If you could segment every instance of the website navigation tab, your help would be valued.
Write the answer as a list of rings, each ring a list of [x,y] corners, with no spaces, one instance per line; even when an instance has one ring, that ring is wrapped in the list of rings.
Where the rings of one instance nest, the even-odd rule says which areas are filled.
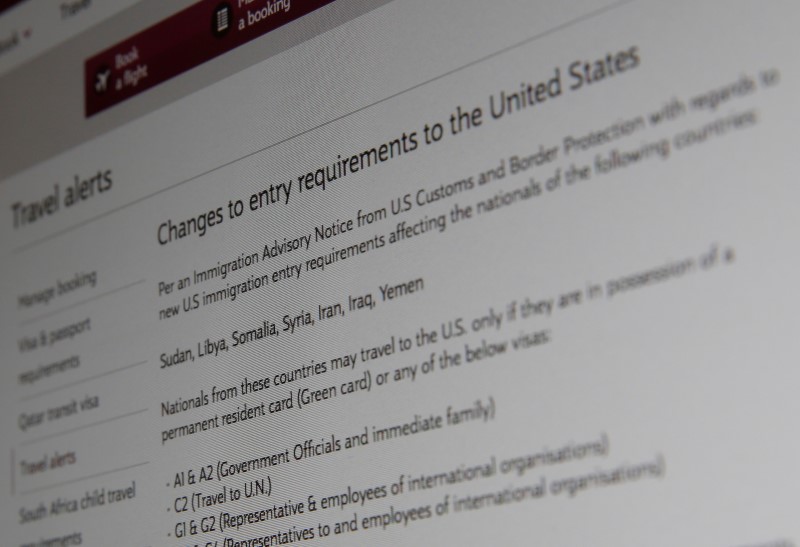
[[[216,0],[203,0],[86,60],[84,76],[85,84],[85,116],[90,117],[136,95],[328,4],[333,0],[315,0],[293,3],[289,0],[236,0],[231,2]]]
[[[137,3],[140,0],[116,0],[112,2],[99,2],[95,0],[62,0],[55,2],[48,0],[36,0],[0,2],[0,69],[0,76],[17,68],[81,34]]]

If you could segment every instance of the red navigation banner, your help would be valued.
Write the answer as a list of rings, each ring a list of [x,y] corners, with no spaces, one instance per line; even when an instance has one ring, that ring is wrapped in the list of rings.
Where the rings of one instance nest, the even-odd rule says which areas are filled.
[[[84,65],[85,97],[85,116],[89,117],[267,33],[334,1],[332,0],[203,0],[86,60]]]

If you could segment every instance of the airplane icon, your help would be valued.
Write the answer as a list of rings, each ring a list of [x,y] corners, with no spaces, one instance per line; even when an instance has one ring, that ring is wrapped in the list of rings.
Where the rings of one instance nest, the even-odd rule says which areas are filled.
[[[95,85],[94,83],[95,92],[99,94],[103,93],[107,90],[108,84],[108,79],[112,71],[107,67],[102,67],[96,72]]]

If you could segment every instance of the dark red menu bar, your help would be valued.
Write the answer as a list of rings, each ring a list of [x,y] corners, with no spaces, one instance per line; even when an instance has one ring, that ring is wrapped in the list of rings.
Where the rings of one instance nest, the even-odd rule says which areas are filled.
[[[85,65],[85,116],[89,117],[178,75],[334,1],[332,0],[203,0],[86,60]]]

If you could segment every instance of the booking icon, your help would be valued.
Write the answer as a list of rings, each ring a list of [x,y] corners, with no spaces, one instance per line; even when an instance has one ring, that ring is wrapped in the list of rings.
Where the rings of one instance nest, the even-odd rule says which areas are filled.
[[[232,19],[232,7],[226,2],[220,4],[215,8],[212,20],[212,31],[215,36],[220,37],[224,36],[230,30]]]

